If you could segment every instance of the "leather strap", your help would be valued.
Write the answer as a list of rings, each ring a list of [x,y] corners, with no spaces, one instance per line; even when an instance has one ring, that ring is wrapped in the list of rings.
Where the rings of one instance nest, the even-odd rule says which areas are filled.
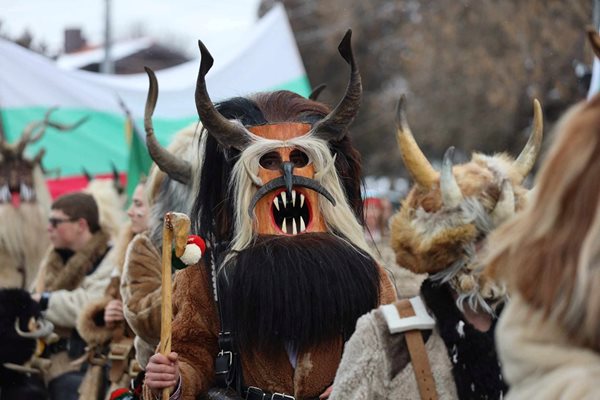
[[[134,345],[134,339],[124,336],[124,328],[121,326],[116,328],[111,341],[109,351],[108,357],[111,361],[111,367],[109,373],[109,381],[114,384],[119,382],[124,374],[128,371],[130,359],[132,358],[132,352]]]
[[[420,394],[421,400],[437,400],[438,396],[429,361],[422,335],[420,330],[411,330],[404,333],[408,349]],[[415,313],[409,300],[405,299],[397,301],[395,305],[401,318],[412,317]]]

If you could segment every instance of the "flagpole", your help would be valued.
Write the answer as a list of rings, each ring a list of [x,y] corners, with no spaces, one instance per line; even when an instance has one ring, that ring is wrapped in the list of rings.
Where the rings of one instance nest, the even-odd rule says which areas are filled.
[[[111,27],[111,0],[105,0],[105,18],[104,45],[105,53],[103,63],[102,61],[100,72],[104,74],[114,74],[114,64],[111,53],[112,48]]]

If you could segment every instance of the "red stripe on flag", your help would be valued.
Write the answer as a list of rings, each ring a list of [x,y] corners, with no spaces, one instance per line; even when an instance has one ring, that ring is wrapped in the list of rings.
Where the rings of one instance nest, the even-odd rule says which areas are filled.
[[[65,177],[54,179],[47,179],[46,181],[52,200],[64,194],[65,194],[82,190],[88,185],[88,180],[84,175],[78,176]],[[105,174],[99,174],[94,176],[95,179],[113,179],[113,173],[107,173]],[[125,185],[127,174],[123,172],[119,174],[121,185]]]

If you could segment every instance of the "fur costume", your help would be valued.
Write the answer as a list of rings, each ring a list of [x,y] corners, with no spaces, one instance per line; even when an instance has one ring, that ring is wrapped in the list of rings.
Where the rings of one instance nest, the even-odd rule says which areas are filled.
[[[195,123],[178,132],[165,151],[159,146],[153,135],[148,135],[147,141],[151,155],[155,161],[146,184],[146,193],[149,201],[150,215],[148,231],[137,235],[129,244],[123,266],[120,291],[122,296],[124,317],[135,334],[136,359],[144,369],[150,356],[154,354],[160,336],[161,306],[161,257],[160,252],[164,214],[168,211],[175,211],[190,214],[194,198],[192,194],[198,191],[199,176],[190,174],[189,178],[182,183],[174,178],[182,178],[177,168],[183,159],[191,170],[198,170],[202,154],[199,150],[199,142],[197,132],[201,129],[201,125]],[[177,154],[180,158],[173,160],[172,154]]]
[[[598,351],[577,345],[566,334],[559,324],[546,318],[543,312],[534,308],[515,293],[508,304],[499,322],[497,329],[497,344],[506,380],[510,383],[510,390],[505,398],[514,400],[539,399],[557,400],[562,399],[596,399],[600,394],[598,384],[600,377],[600,356]]]
[[[145,191],[150,215],[149,220],[149,230],[155,238],[156,244],[145,242],[148,232],[134,236],[128,223],[123,229],[115,250],[115,264],[119,268],[113,272],[113,278],[103,298],[90,305],[79,320],[78,325],[85,333],[83,337],[92,349],[105,345],[110,341],[111,346],[126,342],[130,336],[134,337],[135,356],[142,369],[156,349],[160,328],[160,310],[161,306],[160,291],[161,282],[160,269],[160,254],[155,246],[160,245],[160,236],[162,229],[162,216],[168,209],[190,213],[191,203],[189,193],[194,184],[178,182],[160,169],[163,165],[164,157],[157,157],[155,149],[157,145],[151,138],[147,139],[151,155],[160,161],[152,167],[145,187]],[[198,158],[197,144],[195,138],[197,123],[185,128],[176,134],[174,142],[169,146],[168,151],[179,154],[186,160],[192,161]],[[105,326],[102,315],[105,307],[113,299],[121,299],[123,303],[123,312],[127,324],[124,338],[121,332],[121,326],[110,329]],[[91,383],[86,382],[82,390],[96,390],[97,384],[90,379]],[[111,189],[100,191],[106,195],[116,192]],[[140,241],[146,247],[140,250]],[[134,250],[129,252],[130,245]],[[128,386],[123,383],[119,386]],[[116,369],[112,368],[111,373]]]
[[[152,254],[140,263],[126,261],[127,249],[134,239],[129,222],[122,229],[115,249],[111,254],[113,262],[117,267],[112,273],[112,277],[103,297],[89,304],[80,315],[77,327],[88,346],[88,356],[93,358],[96,353],[109,353],[125,351],[133,357],[133,346],[140,367],[144,367],[149,356],[154,353],[157,344],[160,327],[160,256],[152,244],[147,243]],[[159,205],[189,212],[191,204],[185,207],[191,196],[185,195],[189,190],[188,186],[173,180],[154,165],[146,185],[146,197],[151,196],[149,200],[151,232],[157,226],[162,229],[162,219],[156,215],[161,212]],[[116,217],[124,213],[108,212],[114,208],[120,208],[118,194],[111,180],[96,180],[91,182],[86,190],[94,195],[99,205],[101,226],[115,227]],[[80,395],[84,398],[96,397],[102,385],[103,363],[96,363],[87,370],[80,389]],[[129,382],[128,368],[130,359],[111,361],[108,376],[111,383],[108,393],[119,387],[127,387]],[[113,327],[106,326],[103,316],[107,304],[114,299],[123,300],[123,311],[127,324],[118,324]],[[196,123],[178,133],[170,151],[191,154],[194,148],[194,136]],[[155,273],[148,282],[142,277],[142,284],[138,285],[139,269],[146,271],[149,267]],[[139,252],[133,251],[135,260]],[[139,366],[132,364],[134,372]],[[144,234],[140,234],[140,238],[148,238]],[[146,305],[152,309],[146,310]],[[142,325],[142,331],[137,330]]]
[[[33,159],[24,156],[28,146],[40,140],[48,126],[63,131],[76,128],[84,121],[82,120],[71,126],[62,125],[50,120],[50,116],[54,109],[49,109],[42,120],[29,123],[24,129],[18,142],[11,144],[7,143],[4,127],[0,117],[0,222],[0,259],[3,263],[0,267],[0,287],[15,287],[28,289],[35,278],[41,261],[50,243],[47,236],[39,234],[45,231],[51,200],[44,178],[41,163],[45,150],[41,149]]]
[[[119,289],[122,267],[124,263],[126,250],[134,235],[131,231],[130,223],[126,223],[123,227],[119,236],[119,240],[113,249],[107,256],[109,262],[116,267],[111,273],[111,278],[104,291],[103,297],[91,302],[84,308],[79,316],[77,323],[77,328],[81,335],[88,345],[92,347],[104,344],[113,337],[113,329],[106,327],[103,317],[105,306],[112,300],[121,300]]]
[[[445,153],[441,172],[435,171],[418,147],[406,121],[403,98],[398,109],[398,140],[402,157],[415,183],[397,214],[393,216],[391,223],[391,242],[396,254],[398,265],[416,273],[429,273],[429,278],[422,284],[420,295],[436,322],[431,339],[440,341],[441,349],[427,351],[439,395],[444,398],[501,398],[506,388],[501,376],[493,343],[494,313],[499,311],[504,298],[503,288],[491,279],[479,283],[480,263],[476,256],[489,232],[524,206],[527,190],[520,185],[533,165],[541,143],[541,108],[535,103],[535,126],[529,141],[516,162],[506,155],[489,156],[474,154],[471,162],[452,167],[452,149]],[[365,381],[360,381],[362,366],[353,364],[356,359],[373,364],[384,356],[369,353],[368,347],[361,351],[362,343],[372,343],[373,339],[366,338],[378,324],[376,313],[366,316],[363,323],[364,331],[357,331],[347,345],[351,352],[344,360],[335,383],[331,399],[345,399],[350,391],[346,386],[350,385],[363,393],[379,393],[384,398],[419,398],[404,395],[401,391],[407,385],[417,386],[414,375],[410,384],[397,381],[397,374],[404,374],[405,370],[392,370],[384,362],[378,366],[384,369],[365,376]],[[479,332],[467,321],[466,311],[487,315],[493,320],[488,332]],[[377,336],[392,336],[378,341],[375,346],[390,346],[398,342],[389,331],[377,328]],[[393,354],[403,360],[408,357],[407,347],[399,349],[384,347],[382,352]],[[437,364],[442,349],[450,363]],[[380,384],[380,379],[384,379],[382,387],[371,387]]]
[[[109,282],[111,273],[115,267],[110,251],[109,236],[100,229],[80,250],[74,253],[65,261],[63,257],[68,256],[68,252],[50,249],[40,268],[35,285],[36,293],[51,292],[45,317],[55,325],[57,334],[62,338],[69,338],[77,324],[78,318],[87,305],[101,298]],[[52,365],[45,378],[47,382],[64,373],[80,368],[72,364],[65,351],[51,355]],[[92,328],[92,332],[82,332],[88,335],[98,335]]]
[[[159,160],[159,164],[154,164],[146,184],[146,196],[150,215],[149,220],[149,231],[135,236],[131,232],[129,223],[123,228],[120,239],[115,249],[115,263],[118,267],[103,298],[90,305],[79,320],[78,325],[85,334],[82,335],[92,350],[108,343],[113,346],[117,343],[125,343],[130,335],[134,337],[135,356],[140,366],[144,368],[148,359],[154,352],[159,339],[160,327],[161,291],[161,269],[159,249],[162,226],[162,215],[170,209],[189,213],[192,205],[190,191],[194,186],[193,182],[180,183],[160,169],[164,157],[156,157],[154,143],[150,137],[148,141],[151,155]],[[198,124],[193,124],[178,132],[168,151],[179,155],[193,164],[198,157],[197,144],[195,134]],[[105,307],[111,299],[121,299],[123,303],[123,311],[126,322],[126,337],[122,337],[120,326],[110,329],[105,326],[102,315]],[[85,382],[81,390],[96,390],[97,385],[90,377],[89,382]],[[105,196],[115,192],[112,187],[101,191]],[[147,240],[149,234],[153,235],[156,245]],[[125,381],[118,386],[127,386]],[[111,389],[116,385],[114,381]],[[122,378],[126,379],[127,373]],[[128,251],[131,245],[132,251]]]
[[[133,335],[125,322],[112,326],[107,326],[104,317],[105,308],[111,300],[121,300],[119,288],[122,267],[124,262],[126,250],[134,235],[130,223],[125,223],[119,235],[119,239],[113,250],[107,255],[111,264],[115,266],[110,279],[102,297],[87,304],[79,315],[77,322],[77,329],[80,335],[87,345],[86,349],[88,358],[104,359],[96,356],[101,354],[110,356],[113,349],[117,349],[119,353],[125,353],[125,360],[111,361],[108,377],[111,383],[108,393],[115,389],[128,386],[130,378],[128,373],[129,367],[129,356],[133,354]],[[79,390],[81,398],[97,398],[104,383],[104,362],[95,362],[89,365]]]
[[[219,321],[212,293],[212,280],[205,265],[201,264],[176,273],[174,308],[176,314],[173,327],[173,350],[180,354],[180,372],[182,376],[183,399],[192,398],[205,391],[214,384],[214,359],[219,350],[217,342]],[[322,343],[298,354],[296,368],[292,367],[287,353],[282,349],[272,354],[260,352],[248,351],[242,353],[242,366],[246,385],[259,387],[270,392],[290,393],[300,399],[318,396],[331,384],[342,354],[343,342],[341,337],[322,342]],[[389,303],[395,295],[387,279],[382,288],[380,302]],[[196,299],[191,303],[190,298]]]
[[[136,346],[136,357],[141,366],[145,367],[148,359],[155,351],[160,339],[161,307],[161,257],[158,250],[149,239],[146,233],[136,235],[129,245],[120,288],[124,306],[123,310],[125,318],[136,336],[135,340]]]
[[[597,325],[600,320],[600,299],[598,289],[600,282],[600,192],[598,184],[600,173],[600,96],[596,95],[588,101],[584,101],[571,108],[556,125],[555,140],[536,179],[535,193],[528,207],[520,216],[494,233],[488,259],[491,270],[507,282],[512,299],[501,317],[497,332],[498,349],[505,376],[510,384],[507,399],[543,398],[548,399],[590,399],[599,397],[598,377],[600,372],[600,332]],[[596,53],[600,54],[600,37],[594,32],[590,32]]]
[[[341,356],[344,340],[349,337],[359,316],[380,304],[392,302],[396,295],[386,273],[376,264],[361,231],[362,201],[360,197],[360,160],[347,135],[347,129],[357,111],[361,93],[360,79],[347,34],[339,49],[351,68],[351,77],[345,97],[332,112],[322,104],[286,91],[260,93],[248,98],[234,98],[214,106],[208,96],[204,77],[212,65],[212,57],[200,41],[202,57],[196,92],[196,105],[205,130],[201,139],[203,155],[199,189],[192,214],[195,229],[207,242],[211,252],[198,264],[176,273],[173,297],[174,311],[172,350],[178,353],[181,378],[181,399],[194,398],[215,385],[215,359],[218,352],[219,321],[213,282],[219,282],[218,300],[225,311],[232,313],[233,331],[245,386],[255,386],[266,392],[288,393],[299,399],[319,396],[332,382]],[[152,112],[157,96],[157,84],[153,73],[149,71],[151,82],[146,110]],[[177,168],[183,181],[198,172],[181,162]],[[146,113],[146,131],[152,132],[151,114]]]

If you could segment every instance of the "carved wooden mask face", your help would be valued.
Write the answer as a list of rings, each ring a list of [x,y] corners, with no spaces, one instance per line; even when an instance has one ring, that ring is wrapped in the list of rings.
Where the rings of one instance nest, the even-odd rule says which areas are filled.
[[[256,216],[255,225],[256,233],[262,235],[293,235],[309,232],[326,232],[326,226],[319,207],[319,192],[299,183],[313,180],[315,175],[314,165],[307,154],[303,150],[292,147],[282,147],[264,154],[260,158],[258,176],[265,186],[276,179],[284,179],[287,183],[282,187],[281,185],[266,193],[257,201],[254,212]],[[311,128],[311,124],[297,123],[279,123],[252,127],[247,129],[253,133],[264,138],[278,140],[287,140],[307,134]]]
[[[30,203],[36,201],[34,186],[33,172],[38,160],[31,161],[24,158],[21,154],[17,154],[9,149],[6,149],[0,160],[0,204],[11,203],[14,207],[18,207],[22,203]]]

